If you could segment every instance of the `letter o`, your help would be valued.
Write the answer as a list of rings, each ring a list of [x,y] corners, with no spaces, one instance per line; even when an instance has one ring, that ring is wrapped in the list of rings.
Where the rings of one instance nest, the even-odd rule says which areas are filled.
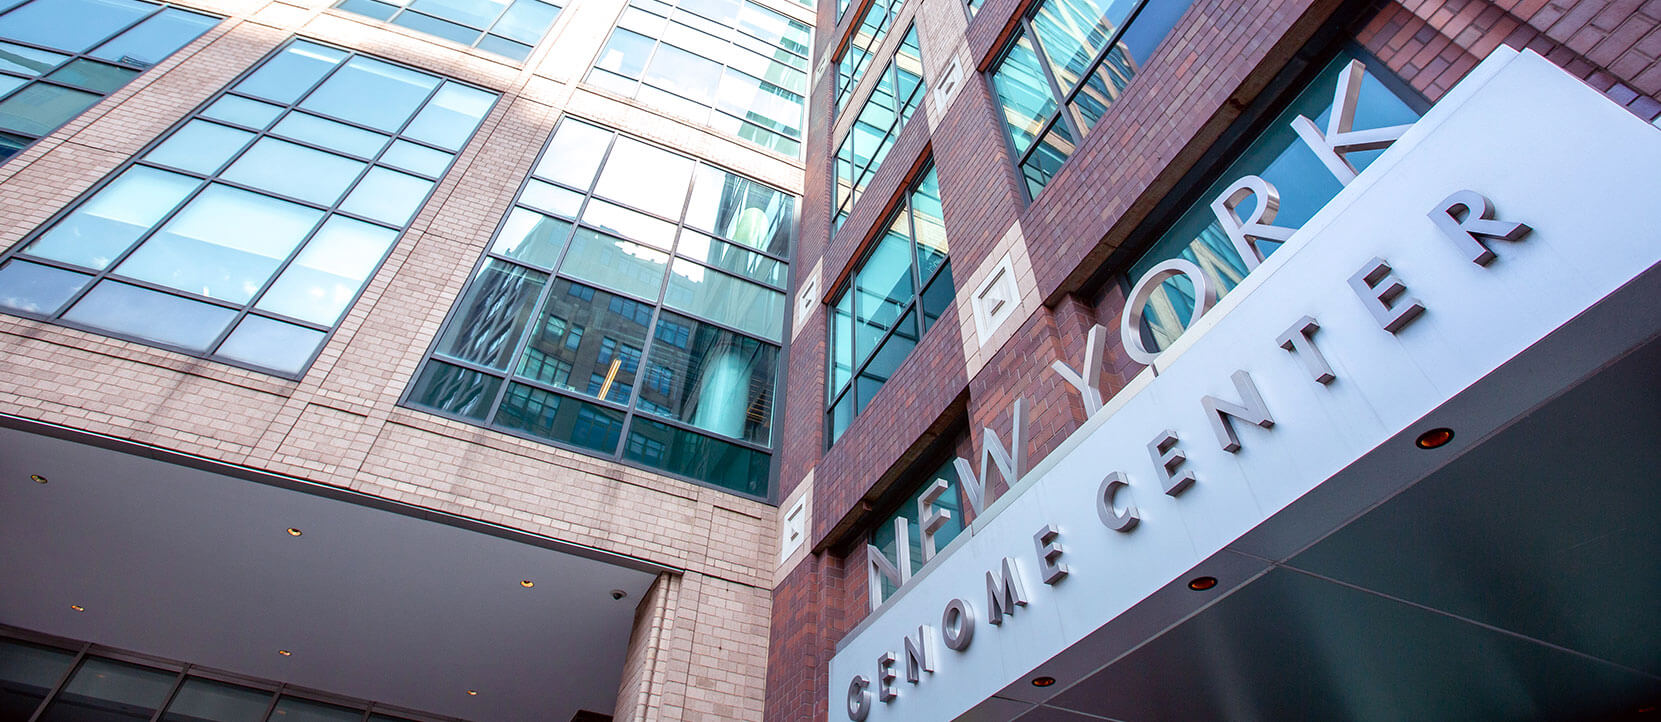
[[[961,599],[952,599],[945,607],[942,617],[942,635],[945,645],[950,649],[961,652],[968,648],[973,639],[976,621],[973,608]]]
[[[862,722],[867,719],[872,705],[871,694],[869,690],[870,681],[862,675],[855,675],[850,683],[846,702],[848,715],[855,722]]]
[[[1188,276],[1195,289],[1195,302],[1193,311],[1187,321],[1186,328],[1191,328],[1217,301],[1216,290],[1211,287],[1203,272],[1196,264],[1181,258],[1175,258],[1161,263],[1149,270],[1133,287],[1121,323],[1121,339],[1127,354],[1134,360],[1144,365],[1152,365],[1160,354],[1146,349],[1142,341],[1144,327],[1143,310],[1163,282],[1180,275]]]
[[[1127,505],[1123,512],[1116,510],[1114,501],[1118,492],[1130,484],[1122,472],[1115,471],[1107,475],[1102,482],[1096,500],[1098,514],[1104,525],[1113,530],[1127,533],[1134,529],[1139,522],[1139,510],[1133,505]]]

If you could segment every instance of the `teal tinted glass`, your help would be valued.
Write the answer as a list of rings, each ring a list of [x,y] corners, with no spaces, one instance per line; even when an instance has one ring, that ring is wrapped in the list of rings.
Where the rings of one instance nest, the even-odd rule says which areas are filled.
[[[930,474],[925,475],[918,488],[901,503],[900,507],[872,529],[870,543],[888,560],[898,564],[900,539],[896,534],[895,519],[906,519],[908,553],[911,564],[910,573],[917,573],[924,564],[918,500],[937,479],[946,481],[951,487],[932,503],[933,509],[948,516],[934,535],[935,552],[945,549],[965,528],[965,524],[960,481],[953,465],[949,460]],[[885,576],[881,581],[883,597],[887,598],[898,590]]]

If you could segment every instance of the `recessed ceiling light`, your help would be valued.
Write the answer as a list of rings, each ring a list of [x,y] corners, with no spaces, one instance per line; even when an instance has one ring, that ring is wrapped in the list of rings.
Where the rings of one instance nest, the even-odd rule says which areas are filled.
[[[295,537],[302,536],[303,532],[297,528],[291,527],[286,530],[289,535]]]
[[[479,692],[470,689],[465,692],[469,696],[477,696]]]
[[[46,477],[36,474],[31,474],[30,479],[35,482],[40,484],[44,484],[48,483],[48,479]]]
[[[536,584],[531,580],[527,579],[520,582],[521,586],[525,588],[532,588]]]
[[[1453,430],[1442,426],[1425,432],[1416,439],[1415,444],[1418,448],[1427,450],[1441,447],[1451,441],[1454,436]]]
[[[1188,582],[1188,586],[1191,590],[1200,591],[1205,591],[1213,588],[1218,584],[1218,580],[1214,577],[1208,576],[1200,576]]]
[[[1048,676],[1040,676],[1031,680],[1031,684],[1036,687],[1046,687],[1054,685],[1056,681],[1054,677]]]
[[[84,606],[76,605],[71,604],[70,607],[73,610],[77,612],[84,612],[85,610]]]
[[[292,652],[285,649],[281,649],[276,652],[281,656],[287,657],[292,656]]]
[[[612,599],[617,600],[621,600],[627,597],[627,592],[620,589],[614,589],[609,592]]]

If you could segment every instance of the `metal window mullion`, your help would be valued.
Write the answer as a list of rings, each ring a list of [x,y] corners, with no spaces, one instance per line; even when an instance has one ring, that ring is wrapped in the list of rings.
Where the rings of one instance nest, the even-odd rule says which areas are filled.
[[[1085,66],[1085,70],[1081,73],[1079,82],[1063,96],[1063,107],[1071,102],[1088,82],[1089,77],[1094,73],[1111,53],[1118,42],[1137,19],[1141,11],[1146,4],[1146,0],[1142,0],[1126,15],[1125,19],[1097,52],[1093,54],[1090,62]]]
[[[76,54],[77,59],[90,56],[92,52],[99,50],[106,44],[119,37],[140,24],[161,13],[170,6],[163,4],[157,4],[154,9],[132,22],[92,44],[87,49]],[[167,57],[171,57],[172,53],[169,53]]]
[[[187,674],[190,669],[191,665],[187,663],[179,670],[173,685],[167,694],[149,719],[149,722],[157,722],[173,701],[185,681]]]
[[[54,701],[85,660],[92,645],[90,642],[84,642],[65,671],[60,677],[58,681],[36,707],[34,713],[28,718],[28,722],[37,722]]]
[[[1023,17],[1020,21],[1023,32],[1032,42],[1039,66],[1042,71],[1051,90],[1052,96],[1057,102],[1058,106],[1056,113],[1063,118],[1076,143],[1078,138],[1082,137],[1073,121],[1067,112],[1066,100],[1069,96],[1062,90],[1052,68],[1052,63],[1048,51],[1044,48],[1042,40],[1033,27],[1029,17]],[[1034,137],[1033,148],[1039,145],[1043,135],[1042,131]]]
[[[288,683],[280,683],[272,692],[272,696],[265,713],[261,720],[269,721],[273,714],[278,703],[283,696],[284,691],[288,688]]]
[[[773,451],[771,447],[758,444],[752,441],[715,433],[706,429],[702,429],[682,420],[661,416],[648,411],[643,411],[636,409],[629,415],[643,417],[649,421],[658,423],[714,440],[728,443],[761,453],[772,455]],[[627,444],[620,444],[620,452]]]
[[[629,409],[628,405],[623,403],[588,395],[577,390],[573,387],[563,387],[541,380],[511,374],[504,380],[517,384],[578,401],[589,403],[622,413],[626,413]]]
[[[918,185],[914,182],[907,190],[902,200],[902,211],[905,215],[908,234],[908,255],[910,259],[909,273],[913,281],[912,306],[920,311],[913,320],[919,341],[923,332],[921,308],[921,300],[923,289],[917,247],[917,239],[914,204],[911,197],[916,191]]]
[[[902,325],[900,321],[904,319],[905,315],[917,309],[917,303],[913,300],[906,303],[896,315],[896,320],[894,324],[885,330],[873,347],[873,354],[856,363],[850,382],[850,387],[857,387],[857,383],[861,375],[868,369],[875,357],[876,350],[881,348],[898,332]],[[859,415],[857,408],[859,399],[857,394],[855,398],[856,405],[855,416]],[[887,379],[882,384],[886,385]],[[921,338],[919,333],[918,342]]]

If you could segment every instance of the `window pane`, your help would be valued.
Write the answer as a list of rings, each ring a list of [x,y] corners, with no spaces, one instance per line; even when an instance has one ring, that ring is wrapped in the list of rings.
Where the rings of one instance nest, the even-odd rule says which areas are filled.
[[[31,136],[42,136],[50,133],[100,100],[101,95],[43,84],[33,84],[0,102],[0,128]]]
[[[794,199],[784,193],[754,181],[707,166],[700,166],[686,215],[687,224],[718,236],[779,256],[788,256]]]
[[[852,292],[845,292],[832,309],[830,390],[829,397],[834,398],[851,381],[854,363],[853,336]]]
[[[631,426],[628,442],[625,446],[625,458],[742,493],[758,496],[766,495],[770,455],[640,417],[636,417]]]
[[[640,399],[641,409],[712,432],[764,445],[770,442],[772,410],[772,388],[775,381],[777,348],[696,320],[665,313],[658,323],[658,332],[653,342]]]
[[[481,30],[410,11],[406,11],[393,18],[392,23],[466,45],[472,45],[483,34]]]
[[[33,314],[53,315],[90,280],[91,276],[40,264],[14,259],[0,267],[0,307]]]
[[[723,76],[717,107],[762,126],[794,136],[801,136],[802,98],[777,86],[729,68]]]
[[[313,354],[326,336],[325,332],[264,318],[256,315],[247,315],[216,352],[217,356],[293,375],[305,368]]]
[[[522,267],[494,259],[487,259],[469,286],[464,297],[459,300],[437,348],[439,353],[492,368],[505,370],[509,359],[541,292],[546,276]]]
[[[642,74],[656,42],[653,38],[644,36],[619,27],[613,33],[607,44],[596,61],[595,66],[607,70],[632,78],[639,78]]]
[[[400,140],[394,142],[381,158],[382,162],[410,171],[436,178],[446,170],[453,156],[447,153],[406,141]]]
[[[254,137],[254,133],[200,120],[192,120],[145,156],[147,160],[206,175],[213,175],[233,156],[237,153]]]
[[[707,318],[771,340],[779,341],[782,331],[784,308],[784,295],[779,292],[720,273],[681,259],[675,259],[664,301],[665,305]]]
[[[67,320],[108,331],[132,336],[156,343],[196,351],[205,351],[233,319],[235,312],[225,308],[112,281],[105,281],[100,283],[62,317]]]
[[[721,65],[698,55],[667,44],[661,44],[654,55],[645,74],[644,80],[655,86],[704,105],[713,105],[715,98],[715,91],[722,73]]]
[[[946,310],[955,305],[955,293],[950,266],[946,265],[925,290],[921,298],[921,304],[923,311],[923,322],[925,333]]]
[[[288,114],[272,131],[299,141],[372,159],[390,139],[386,136],[305,113],[294,112]]]
[[[178,674],[89,656],[82,663],[53,702],[40,717],[41,722],[79,722],[90,719],[105,722],[120,720],[148,720],[166,699]]]
[[[138,74],[138,70],[84,59],[77,59],[49,75],[49,79],[90,89],[102,93],[108,93],[119,88]]]
[[[505,428],[519,430],[541,438],[562,442],[608,454],[615,450],[622,426],[622,413],[524,385],[511,383],[493,423]]]
[[[551,269],[557,261],[569,235],[572,223],[547,216],[522,208],[514,208],[491,248],[492,252],[547,269]]]
[[[1137,3],[1133,0],[1045,0],[1031,22],[1046,54],[1052,72],[1064,92],[1076,85],[1095,55],[1106,43]],[[1176,5],[1179,3],[1167,2],[1154,4]]]
[[[934,534],[936,548],[942,550],[965,529],[958,479],[954,465],[949,460],[933,473],[923,477],[916,491],[904,501],[896,511],[872,529],[870,542],[889,560],[898,560],[894,518],[906,518],[911,529],[919,528],[919,499],[937,479],[944,479],[952,486],[948,492],[939,496],[932,504],[933,508],[946,512],[945,522]],[[919,571],[925,563],[922,553],[922,534],[912,533],[909,538],[911,573]],[[892,583],[883,577],[883,594],[886,599],[898,590]]]
[[[926,282],[947,259],[948,244],[943,221],[943,207],[941,202],[937,173],[932,169],[924,176],[911,196],[911,206],[919,269],[919,278]]]
[[[1060,169],[1074,150],[1074,142],[1064,123],[1059,121],[1046,131],[1031,154],[1021,165],[1021,171],[1030,197],[1036,197]]]
[[[399,6],[392,5],[374,0],[341,0],[334,7],[381,20],[387,20],[399,11]]]
[[[92,56],[141,68],[147,68],[167,57],[198,37],[220,21],[215,18],[175,8],[168,8],[101,46]]]
[[[0,719],[13,720],[28,720],[46,695],[59,682],[74,660],[74,653],[59,649],[0,639]]]
[[[417,0],[408,6],[415,10],[459,23],[481,28],[487,28],[502,11],[507,4],[505,0]]]
[[[346,56],[345,52],[301,41],[294,43],[270,60],[262,64],[260,68],[236,86],[237,91],[281,103],[290,103],[296,100]]]
[[[422,374],[412,388],[409,398],[410,403],[482,422],[494,400],[502,382],[500,378],[433,360],[427,363]]]
[[[504,56],[516,60],[523,60],[528,57],[533,48],[529,46],[494,35],[487,34],[483,36],[476,47],[481,50]]]
[[[788,268],[784,263],[735,245],[723,242],[690,230],[683,230],[680,234],[676,252],[712,267],[738,274],[750,279],[778,287],[784,287]]]
[[[656,299],[669,258],[668,254],[653,248],[613,237],[584,228],[578,228],[573,236],[572,247],[562,264],[561,272],[599,285],[649,299]]]
[[[434,182],[381,167],[375,167],[370,170],[341,205],[341,210],[399,226],[406,224],[423,205]]]
[[[279,106],[231,95],[225,95],[211,105],[207,110],[203,111],[202,116],[240,124],[249,127],[260,129],[267,127],[284,110]]]
[[[525,205],[568,218],[577,218],[584,199],[583,195],[540,181],[532,179],[527,184],[520,197],[520,202]]]
[[[909,310],[898,322],[893,333],[882,342],[861,371],[857,380],[858,407],[861,411],[875,394],[888,380],[915,348],[918,337],[915,314]]]
[[[592,199],[583,211],[583,222],[624,237],[643,242],[663,250],[669,250],[672,246],[676,231],[675,225],[629,209],[597,199]]]
[[[1029,38],[1023,36],[1016,43],[993,75],[993,83],[1001,103],[1006,128],[1017,156],[1023,154],[1035,139],[1042,126],[1056,110],[1057,102],[1041,69]]]
[[[85,51],[110,35],[150,13],[156,6],[135,0],[35,0],[0,17],[0,36],[19,41],[74,52]]]
[[[592,183],[608,148],[612,133],[588,124],[568,119],[561,122],[541,160],[533,171],[534,175],[585,191],[589,189]]]
[[[905,231],[906,221],[902,213],[863,263],[855,276],[855,286],[859,294],[856,300],[856,318],[859,323],[887,328],[910,302],[913,295],[912,267],[910,239]]]
[[[360,722],[363,712],[359,710],[284,696],[273,709],[271,719],[283,722]]]
[[[619,138],[613,147],[594,191],[598,194],[636,208],[668,218],[680,218],[695,163],[691,159],[627,138]]]
[[[492,32],[532,46],[538,44],[559,13],[559,7],[535,0],[517,0],[494,26]]]
[[[256,308],[323,325],[334,325],[381,261],[398,234],[390,229],[339,216],[330,218],[258,302]]]
[[[116,269],[121,275],[236,303],[244,303],[250,300],[324,215],[321,211],[215,183],[202,192]]]
[[[267,137],[259,140],[222,174],[223,178],[325,206],[333,205],[358,176],[365,164],[359,161]]]
[[[160,718],[162,722],[243,722],[260,719],[265,714],[274,693],[198,678],[187,678],[169,705],[166,713]]]
[[[459,151],[494,104],[496,98],[493,94],[453,82],[448,81],[413,120],[403,134],[410,138],[455,151]]]
[[[102,269],[113,261],[190,193],[200,181],[186,176],[134,165],[24,250],[30,255],[71,263],[93,269]]]
[[[559,280],[549,295],[546,307],[535,327],[517,370],[518,375],[581,394],[626,405],[632,393],[653,309],[651,305]]]
[[[1116,100],[1159,44],[1185,12],[1190,2],[1147,3],[1121,38],[1086,78],[1086,84],[1075,97],[1074,106],[1078,111],[1085,128],[1093,127],[1104,114],[1106,107]]]
[[[307,97],[300,107],[358,123],[383,131],[393,132],[402,127],[438,83],[438,78],[358,55],[350,60]]]
[[[4,70],[38,76],[48,72],[70,56],[9,43],[0,42],[0,70]]]

